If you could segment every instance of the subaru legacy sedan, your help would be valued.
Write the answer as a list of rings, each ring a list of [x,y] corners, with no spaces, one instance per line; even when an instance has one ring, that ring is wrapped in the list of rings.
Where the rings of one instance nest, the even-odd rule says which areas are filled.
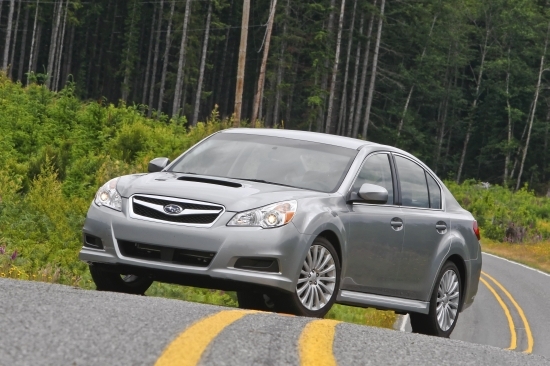
[[[142,294],[156,281],[208,288],[236,291],[239,305],[244,308],[283,312],[322,318],[334,303],[391,310],[401,314],[409,313],[414,332],[446,337],[453,331],[460,312],[471,305],[477,292],[482,263],[477,223],[471,214],[460,206],[439,178],[420,160],[399,149],[360,140],[317,133],[268,129],[232,129],[213,134],[191,148],[172,162],[167,158],[158,158],[149,163],[149,173],[116,177],[99,189],[89,209],[83,230],[84,245],[79,258],[87,263],[98,290]]]

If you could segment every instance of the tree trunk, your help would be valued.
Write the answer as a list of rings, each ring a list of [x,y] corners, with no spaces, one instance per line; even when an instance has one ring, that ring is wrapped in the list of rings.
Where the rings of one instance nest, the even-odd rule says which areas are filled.
[[[24,30],[23,28],[22,42],[19,60],[18,71],[18,77],[17,79],[22,82],[23,78],[24,62],[26,54],[26,46],[28,35],[28,23],[30,14],[30,10],[29,6],[27,6],[25,11]]]
[[[134,0],[132,7],[131,15],[129,14],[127,15],[131,17],[129,28],[125,31],[128,33],[126,40],[125,60],[123,64],[124,70],[124,79],[122,85],[122,94],[121,99],[126,103],[129,96],[130,90],[130,79],[132,76],[134,70],[135,62],[132,54],[136,52],[135,39],[135,33],[137,33],[135,28],[135,24],[140,22],[140,14],[138,8],[142,4],[139,2]]]
[[[316,131],[321,133],[325,120],[326,92],[328,85],[328,80],[329,58],[325,56],[322,70],[321,81],[321,89],[322,93],[321,97],[322,101],[321,105],[318,108],[318,114],[316,126]],[[335,0],[331,0],[330,5],[330,11],[327,29],[327,47],[325,52],[328,54],[330,51],[330,44],[332,39],[332,35],[334,26]]]
[[[503,185],[506,187],[508,184],[508,172],[510,161],[510,148],[512,137],[512,117],[511,110],[509,89],[510,75],[510,47],[508,50],[508,69],[506,75],[506,97],[507,107],[508,123],[507,130],[508,134],[505,158],[504,174],[503,179]]]
[[[217,105],[221,108],[222,100],[222,92],[225,81],[224,77],[226,76],[225,73],[227,64],[231,62],[232,58],[227,59],[227,53],[229,45],[229,41],[231,26],[228,24],[226,29],[224,43],[224,48],[221,61],[221,68],[219,80],[217,84],[215,97],[215,101]],[[234,0],[231,0],[229,14],[229,21],[231,21],[233,15],[234,5]],[[222,111],[223,114],[226,111]]]
[[[151,73],[151,80],[150,85],[148,107],[149,105],[147,116],[151,118],[152,110],[154,102],[156,75],[157,68],[158,64],[159,52],[160,42],[160,38],[162,27],[163,12],[164,0],[161,0],[159,14],[158,18],[157,33],[154,55],[152,72]]]
[[[548,24],[548,29],[545,41],[543,53],[541,57],[539,72],[538,77],[534,98],[533,105],[533,109],[529,123],[529,125],[525,147],[523,150],[523,154],[517,179],[516,187],[516,191],[520,188],[522,173],[523,173],[524,165],[528,150],[530,141],[531,133],[536,112],[537,104],[541,87],[542,75],[544,71],[544,65],[545,57],[547,49],[550,32],[550,21]]]
[[[516,152],[516,156],[514,160],[514,164],[510,174],[509,179],[510,180],[513,178],[518,164],[518,160],[522,151],[522,147],[520,143]],[[533,102],[532,100],[530,107],[529,112],[521,137],[519,141],[522,142],[527,132],[528,124],[529,126],[529,121],[531,117],[531,113],[533,112]]]
[[[359,92],[357,99],[357,105],[355,109],[355,116],[353,126],[352,137],[357,138],[362,114],[364,94],[365,90],[368,65],[370,50],[370,46],[375,13],[372,13],[367,34],[367,41],[364,56]],[[373,7],[376,8],[377,4],[377,0],[374,0],[374,4]]]
[[[61,19],[61,15],[63,6],[63,0],[60,0],[58,3],[56,0],[56,4],[54,10],[54,23],[51,38],[49,56],[48,60],[47,73],[47,79],[46,84],[48,88],[51,88],[52,81],[52,77],[54,70],[54,65],[56,56],[58,35],[59,28]]]
[[[355,112],[356,113],[355,109],[356,105],[357,90],[357,86],[359,75],[359,69],[361,54],[361,37],[363,36],[364,22],[364,14],[361,15],[360,24],[359,37],[356,51],[355,62],[354,74],[353,78],[351,98],[349,115],[347,123],[346,134],[347,137],[351,137],[353,132]]]
[[[2,70],[7,71],[8,64],[9,58],[9,50],[10,50],[13,21],[13,15],[15,6],[14,1],[15,0],[10,0],[10,8],[8,17],[8,21],[6,33],[6,39],[4,49],[4,53]]]
[[[13,43],[12,48],[10,59],[10,64],[9,71],[8,75],[10,79],[12,78],[14,65],[15,55],[16,51],[17,41],[19,30],[19,22],[21,10],[21,1],[18,1],[18,5],[16,21],[14,29]]]
[[[339,135],[344,135],[345,131],[344,120],[345,122],[345,115],[347,104],[347,86],[349,71],[349,67],[351,51],[352,46],[353,42],[353,36],[355,23],[357,0],[354,0],[354,4],[353,8],[351,25],[350,27],[348,43],[344,76],[343,81],[344,82],[342,90],[342,94],[339,113],[337,133]]]
[[[169,21],[167,30],[166,35],[166,43],[164,55],[163,66],[161,76],[161,80],[159,97],[158,106],[158,113],[162,113],[164,98],[166,78],[167,69],[169,60],[169,53],[171,45],[171,33],[172,23],[175,5],[175,1],[172,0],[171,5]]]
[[[31,42],[31,47],[30,51],[29,60],[28,73],[31,73],[33,69],[33,65],[35,50],[37,31],[37,27],[39,8],[39,0],[37,0],[36,5],[34,20],[33,31]],[[27,86],[29,81],[29,77],[27,75]]]
[[[234,116],[234,127],[240,127],[240,122],[242,110],[242,98],[244,86],[245,67],[246,61],[247,46],[249,22],[250,4],[250,0],[243,0],[243,10],[241,30],[241,35],[239,51],[239,56],[237,76],[235,99]]]
[[[332,70],[331,83],[330,87],[326,121],[325,126],[325,133],[332,133],[332,119],[333,111],[334,99],[336,84],[336,80],[338,71],[340,55],[342,33],[343,27],[343,20],[345,9],[345,0],[341,0],[341,7],[338,28],[336,47],[335,56],[334,62]]]
[[[183,74],[184,70],[184,66],[186,57],[186,51],[187,35],[190,12],[190,4],[191,0],[186,0],[186,2],[181,42],[177,74],[175,86],[173,106],[172,112],[172,116],[176,117],[180,115],[180,108],[182,101],[182,91],[184,80]]]
[[[408,108],[413,92],[415,86],[414,83],[411,87],[407,97],[406,101],[401,117],[398,127],[397,136],[397,140],[399,140],[404,121]],[[421,54],[421,57],[419,62],[419,66],[421,65],[426,52],[427,47],[431,38],[435,24],[438,15],[436,14],[433,19],[432,23],[426,44]]]
[[[281,90],[281,86],[283,77],[283,73],[284,57],[286,46],[286,40],[289,14],[290,10],[290,0],[288,0],[285,9],[285,19],[283,27],[280,53],[278,63],[276,85],[275,102],[273,114],[273,125],[277,125],[280,121],[279,115],[280,115]]]
[[[206,62],[206,58],[208,47],[210,28],[211,23],[212,7],[212,0],[210,0],[208,10],[207,16],[205,33],[204,37],[203,44],[201,59],[199,70],[199,77],[195,99],[194,114],[193,112],[192,126],[196,126],[198,119],[200,108],[200,104],[202,92],[202,87],[204,76],[204,71]]]
[[[382,0],[378,27],[377,36],[373,58],[372,70],[370,84],[367,98],[367,102],[364,121],[363,128],[363,138],[367,140],[367,135],[368,127],[370,119],[370,113],[374,94],[374,90],[377,73],[377,67],[381,37],[383,25],[384,14],[385,4],[385,0]]]
[[[479,92],[483,74],[484,68],[484,63],[487,52],[487,44],[490,32],[489,25],[487,25],[486,33],[483,47],[482,48],[482,55],[479,74],[476,83],[476,92],[474,100],[472,104],[472,110],[469,119],[466,136],[464,142],[463,150],[461,156],[457,178],[457,183],[460,183],[467,148],[471,134],[471,130],[475,111],[479,97]]]
[[[72,62],[74,45],[75,31],[76,30],[74,25],[72,25],[70,31],[69,49],[67,53],[67,59],[65,65],[65,67],[63,73],[63,79],[66,83],[67,82],[71,73]]]
[[[156,22],[156,17],[158,9],[156,3],[154,5],[154,14],[152,19],[148,51],[147,62],[145,72],[144,84],[143,89],[142,100],[141,105],[145,105],[148,94],[149,82],[151,62],[152,56],[152,52],[154,36],[154,29]]]
[[[254,101],[252,118],[251,119],[251,127],[255,127],[259,109],[261,98],[262,100],[265,80],[265,76],[266,70],[267,60],[269,52],[272,29],[276,10],[277,0],[272,0],[272,5],[268,21],[267,23],[266,36],[263,55],[261,66],[258,79],[258,83]]]
[[[34,58],[32,62],[33,62],[33,66],[32,67],[31,72],[36,73],[38,61],[38,58],[40,53],[41,35],[42,37],[43,24],[41,21],[38,25],[36,40],[35,51],[33,56]]]
[[[65,31],[66,29],[67,17],[69,2],[69,0],[67,0],[67,3],[66,3],[62,30],[60,35],[59,48],[57,58],[57,66],[56,68],[54,85],[53,87],[54,91],[57,91],[59,86],[61,66],[63,54],[64,42]]]
[[[290,92],[288,96],[286,108],[286,116],[285,120],[288,126],[289,125],[290,125],[292,109],[292,103],[295,90],[296,84],[298,77],[298,73],[299,59],[297,59],[294,64],[293,69],[293,81],[291,84],[291,88]],[[284,123],[281,127],[285,128]]]
[[[544,139],[544,144],[543,153],[544,151],[543,160],[543,165],[542,169],[543,173],[542,177],[543,181],[546,181],[547,177],[546,171],[547,173],[548,159],[548,139],[550,127],[550,99],[547,99],[547,110],[546,123]],[[550,192],[550,186],[549,188],[549,194]]]

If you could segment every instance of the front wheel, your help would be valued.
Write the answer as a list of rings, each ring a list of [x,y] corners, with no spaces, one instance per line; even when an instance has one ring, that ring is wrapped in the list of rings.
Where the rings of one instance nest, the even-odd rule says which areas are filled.
[[[438,276],[437,281],[438,285],[434,290],[430,301],[429,314],[423,314],[411,313],[410,315],[412,328],[414,333],[418,333],[448,338],[454,329],[459,315],[461,301],[462,297],[461,290],[461,280],[459,271],[455,264],[451,262],[447,262],[443,267]]]
[[[106,291],[123,293],[139,295],[143,295],[152,284],[153,280],[145,276],[141,276],[122,274],[107,271],[99,267],[91,265],[89,267],[92,278],[98,291]]]
[[[325,238],[318,236],[310,247],[303,263],[294,293],[287,295],[287,299],[288,311],[296,315],[322,318],[331,308],[335,301],[339,287],[341,270],[337,253],[332,244]]]

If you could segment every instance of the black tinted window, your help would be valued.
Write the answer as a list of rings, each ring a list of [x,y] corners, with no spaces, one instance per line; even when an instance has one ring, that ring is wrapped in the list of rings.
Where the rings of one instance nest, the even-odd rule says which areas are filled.
[[[430,198],[430,206],[431,208],[440,209],[441,207],[441,192],[440,188],[434,179],[428,174],[426,174],[427,179],[428,183]]]
[[[403,206],[429,208],[429,203],[428,192],[425,173],[424,169],[412,161],[397,155],[395,158],[398,170],[398,173],[401,187],[402,203]]]
[[[319,143],[275,137],[245,134],[229,133],[219,133],[204,141],[182,157],[171,167],[170,171],[177,172],[230,178],[241,179],[258,180],[300,188],[329,192],[335,191],[341,183],[357,153],[356,150]]]
[[[389,161],[389,155],[385,154],[377,154],[369,157],[363,166],[354,184],[352,191],[357,193],[362,185],[366,183],[378,185],[384,187],[388,192],[388,204],[393,204],[394,200],[392,176]]]

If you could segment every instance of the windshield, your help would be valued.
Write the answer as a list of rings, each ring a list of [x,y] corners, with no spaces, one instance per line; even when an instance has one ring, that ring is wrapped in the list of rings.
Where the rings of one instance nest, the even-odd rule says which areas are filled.
[[[300,140],[256,135],[220,133],[208,139],[183,156],[171,167],[169,171],[191,174],[196,174],[264,182],[293,187],[326,192],[336,192],[357,153],[356,150]]]

